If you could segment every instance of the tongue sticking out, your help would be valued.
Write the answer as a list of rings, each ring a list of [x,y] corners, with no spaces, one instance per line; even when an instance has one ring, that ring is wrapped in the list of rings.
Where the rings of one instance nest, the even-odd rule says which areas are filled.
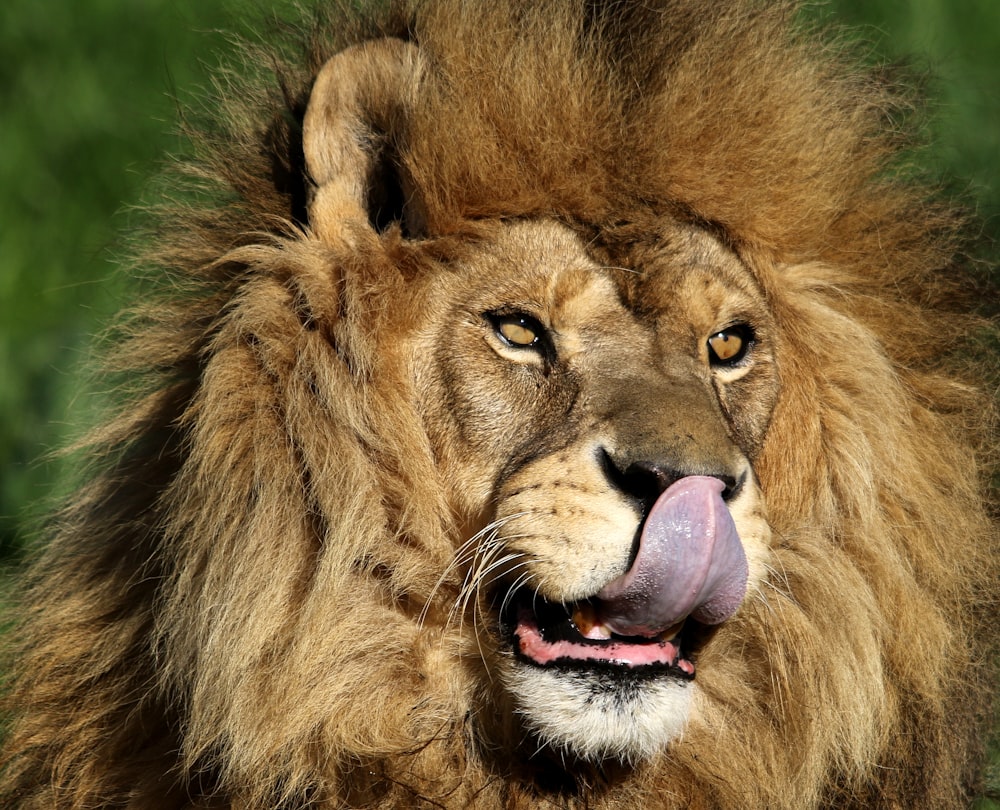
[[[724,486],[718,478],[691,476],[679,480],[662,493],[652,507],[641,533],[638,552],[630,570],[604,587],[598,594],[600,618],[606,626],[619,635],[653,637],[690,616],[698,621],[710,625],[720,624],[736,612],[744,596],[748,575],[747,560],[733,520],[721,496]]]
[[[721,496],[725,485],[715,477],[689,476],[670,486],[654,503],[641,532],[638,552],[630,570],[604,587],[595,597],[569,606],[557,606],[548,613],[538,608],[550,604],[536,595],[529,605],[520,606],[514,634],[519,655],[537,665],[662,667],[684,678],[694,678],[694,663],[683,654],[677,634],[688,616],[705,625],[719,624],[734,614],[744,597],[748,576],[747,560],[732,517]],[[572,608],[571,618],[564,610]],[[568,636],[565,625],[573,630]]]

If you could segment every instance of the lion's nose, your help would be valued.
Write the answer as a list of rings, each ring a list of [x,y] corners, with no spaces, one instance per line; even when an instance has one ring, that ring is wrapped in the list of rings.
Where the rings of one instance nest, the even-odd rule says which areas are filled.
[[[616,460],[615,455],[602,447],[602,464],[609,479],[616,487],[627,495],[649,505],[672,485],[684,478],[694,475],[716,478],[723,483],[722,499],[728,503],[738,495],[746,479],[745,470],[727,469],[718,464],[692,465],[682,465],[667,459]]]

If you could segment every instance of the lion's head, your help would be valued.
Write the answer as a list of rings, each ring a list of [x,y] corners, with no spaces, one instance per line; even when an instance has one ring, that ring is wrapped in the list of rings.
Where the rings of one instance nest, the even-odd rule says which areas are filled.
[[[640,269],[607,265],[592,256],[579,235],[552,221],[500,223],[453,271],[430,281],[419,305],[427,324],[414,334],[415,389],[451,504],[466,526],[454,567],[466,585],[457,605],[487,601],[480,634],[492,669],[523,719],[543,740],[587,757],[646,758],[679,734],[688,718],[699,638],[737,612],[748,587],[757,591],[765,578],[769,532],[752,463],[759,453],[779,389],[771,334],[775,328],[762,290],[736,256],[696,228],[676,226],[656,236]]]
[[[36,574],[0,794],[25,806],[413,807],[660,806],[671,808],[952,807],[973,789],[988,678],[988,627],[997,568],[979,461],[991,442],[979,371],[949,354],[976,326],[949,297],[963,276],[949,263],[957,219],[891,170],[890,93],[796,30],[792,9],[747,3],[475,3],[440,1],[316,29],[305,67],[279,66],[279,93],[231,92],[226,138],[207,138],[195,176],[220,180],[229,195],[172,208],[152,257],[170,270],[162,294],[138,312],[120,357],[151,384],[93,439],[104,468],[78,492]]]

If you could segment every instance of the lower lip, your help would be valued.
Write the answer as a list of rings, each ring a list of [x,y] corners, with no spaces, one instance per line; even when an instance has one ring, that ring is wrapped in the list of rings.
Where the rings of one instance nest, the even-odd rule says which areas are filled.
[[[680,657],[678,645],[670,642],[661,641],[631,644],[624,641],[581,643],[563,640],[551,642],[545,640],[533,618],[525,610],[519,618],[515,632],[515,640],[519,654],[533,663],[543,666],[559,663],[585,662],[634,668],[650,666],[673,667],[690,676],[694,676],[694,665]]]

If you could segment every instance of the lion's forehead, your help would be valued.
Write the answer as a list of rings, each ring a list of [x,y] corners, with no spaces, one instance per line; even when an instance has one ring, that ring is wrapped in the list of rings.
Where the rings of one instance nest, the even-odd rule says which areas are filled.
[[[657,335],[670,342],[695,336],[728,320],[765,320],[765,298],[754,275],[736,256],[711,235],[686,226],[662,234],[653,245],[620,246],[611,256],[564,225],[549,221],[522,221],[502,226],[467,262],[468,286],[452,290],[453,306],[475,314],[499,306],[524,307],[540,318],[560,338],[562,349],[570,355],[598,347],[629,346],[645,354],[642,334]]]

